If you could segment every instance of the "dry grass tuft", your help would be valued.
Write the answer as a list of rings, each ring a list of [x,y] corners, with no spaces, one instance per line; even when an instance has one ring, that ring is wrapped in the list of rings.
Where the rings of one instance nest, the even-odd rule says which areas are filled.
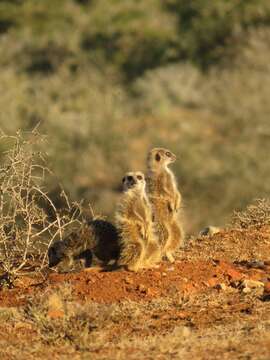
[[[44,359],[48,359],[48,353],[53,353],[55,358],[127,359],[157,359],[161,358],[208,359],[218,359],[231,358],[233,349],[233,358],[242,359],[246,354],[255,359],[259,348],[262,359],[269,359],[269,303],[262,303],[257,296],[243,296],[235,287],[229,291],[222,291],[210,290],[206,293],[192,296],[183,301],[179,296],[167,297],[148,302],[129,302],[110,304],[98,304],[93,302],[79,303],[72,297],[71,287],[66,285],[55,289],[50,289],[46,292],[30,299],[28,306],[22,310],[16,320],[8,318],[7,323],[14,329],[28,329],[35,335],[35,346],[25,346],[25,340],[21,337],[23,348],[19,354],[17,341],[8,342],[9,354],[14,352],[18,358],[29,358],[29,355]],[[48,302],[44,302],[44,296],[60,298],[64,307],[64,315],[60,317],[48,317]],[[32,335],[28,341],[32,341]]]
[[[258,229],[264,226],[270,225],[270,201],[267,199],[259,199],[255,201],[255,203],[250,205],[243,211],[235,211],[232,218],[232,225],[237,228],[242,229],[247,229],[251,228]]]

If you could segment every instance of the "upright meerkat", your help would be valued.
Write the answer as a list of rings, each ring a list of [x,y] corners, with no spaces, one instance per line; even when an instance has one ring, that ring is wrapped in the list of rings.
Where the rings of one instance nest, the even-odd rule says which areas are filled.
[[[61,241],[57,241],[51,245],[48,251],[49,267],[53,267],[57,266],[57,269],[61,272],[67,272],[71,270],[77,269],[78,265],[84,260],[84,267],[91,267],[94,254],[105,266],[112,260],[116,261],[119,255],[119,244],[118,233],[116,227],[108,221],[94,217],[94,219],[83,224],[81,228],[72,232]]]
[[[118,262],[118,265],[122,266],[126,266],[129,270],[137,272],[140,269],[154,266],[161,258],[160,246],[153,230],[152,216],[151,207],[146,195],[145,188],[145,178],[143,172],[128,172],[122,180],[124,191],[116,213],[116,226],[118,227],[120,236],[120,254]]]
[[[170,262],[174,261],[173,253],[182,245],[184,238],[184,232],[179,218],[179,214],[181,206],[181,200],[182,198],[178,188],[174,174],[168,167],[172,163],[176,160],[176,156],[169,150],[162,148],[154,148],[148,153],[147,164],[148,171],[146,180],[147,184],[147,192],[153,211],[153,219],[157,234],[162,248],[162,252]]]

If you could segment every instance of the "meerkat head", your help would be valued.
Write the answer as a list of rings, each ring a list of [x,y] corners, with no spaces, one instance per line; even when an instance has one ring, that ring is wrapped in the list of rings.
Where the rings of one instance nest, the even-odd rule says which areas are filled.
[[[150,169],[155,169],[167,167],[169,164],[173,163],[176,159],[176,155],[171,152],[170,150],[162,148],[153,148],[148,154],[147,162]]]
[[[139,171],[135,172],[130,172],[126,173],[122,180],[123,188],[124,191],[128,190],[135,187],[140,188],[143,190],[145,187],[145,177],[143,173]]]
[[[61,244],[63,243],[58,241],[49,248],[48,253],[49,267],[53,267],[57,265],[61,260],[63,256],[64,252],[63,245]]]

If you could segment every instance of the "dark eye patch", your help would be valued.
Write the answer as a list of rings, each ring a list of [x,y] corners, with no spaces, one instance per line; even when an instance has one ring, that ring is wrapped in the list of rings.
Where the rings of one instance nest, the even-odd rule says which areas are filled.
[[[138,180],[142,180],[144,178],[140,175],[138,175],[137,178]]]
[[[155,156],[156,161],[158,161],[158,163],[161,159],[160,155],[157,153]]]
[[[132,176],[128,176],[127,179],[128,181],[132,181],[133,179],[133,177]]]
[[[172,155],[170,152],[166,152],[166,156],[169,157],[173,156]]]

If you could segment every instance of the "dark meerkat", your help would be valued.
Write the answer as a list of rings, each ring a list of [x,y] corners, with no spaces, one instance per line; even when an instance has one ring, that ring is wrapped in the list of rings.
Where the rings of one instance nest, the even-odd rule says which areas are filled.
[[[116,261],[119,256],[119,242],[117,229],[113,224],[105,220],[96,218],[83,224],[81,228],[77,232],[73,231],[65,238],[61,241],[56,241],[49,249],[48,253],[49,263],[49,267],[57,266],[58,271],[66,272],[78,267],[83,260],[85,267],[91,267],[94,254],[105,266],[112,260]]]

